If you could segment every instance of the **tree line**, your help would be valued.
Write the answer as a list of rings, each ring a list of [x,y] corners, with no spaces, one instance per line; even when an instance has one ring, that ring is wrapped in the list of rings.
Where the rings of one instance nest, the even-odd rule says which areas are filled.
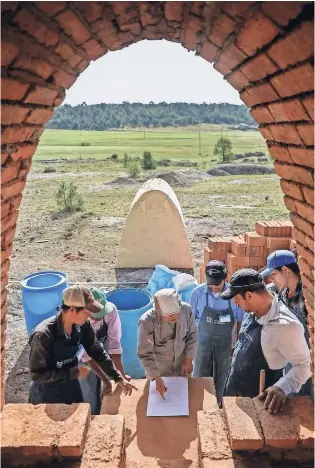
[[[56,129],[91,130],[100,130],[142,127],[155,127],[178,126],[197,125],[202,123],[217,124],[251,126],[256,127],[257,125],[249,113],[245,105],[235,105],[226,103],[212,104],[200,104],[180,102],[174,103],[161,102],[156,104],[152,102],[148,104],[124,102],[120,104],[104,104],[88,105],[85,103],[75,106],[66,104],[56,109],[53,117],[47,125],[47,128]]]

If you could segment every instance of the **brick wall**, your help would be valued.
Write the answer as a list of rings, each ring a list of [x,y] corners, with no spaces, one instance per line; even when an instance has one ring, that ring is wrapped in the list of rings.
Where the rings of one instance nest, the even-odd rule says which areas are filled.
[[[286,205],[290,211],[300,260],[307,304],[313,328],[313,238],[313,188],[314,184],[313,135],[314,106],[313,93],[314,72],[313,65],[313,4],[309,2],[91,2],[8,2],[2,2],[2,239],[1,351],[5,340],[6,289],[11,254],[21,196],[34,153],[45,124],[51,117],[54,109],[64,101],[65,93],[91,62],[110,51],[118,50],[143,39],[164,39],[179,43],[209,61],[240,94],[242,100],[251,110],[252,115],[260,125],[260,130],[275,161],[276,172],[280,177]]]

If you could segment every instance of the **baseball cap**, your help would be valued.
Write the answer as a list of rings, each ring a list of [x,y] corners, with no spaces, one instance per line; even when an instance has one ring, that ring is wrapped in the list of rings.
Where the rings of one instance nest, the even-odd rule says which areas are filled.
[[[97,313],[103,309],[103,305],[96,301],[95,300],[92,294],[88,288],[83,287],[76,285],[64,289],[63,294],[63,303],[68,306],[76,307],[81,308],[85,308],[92,313]]]
[[[220,295],[222,299],[228,300],[232,298],[238,294],[242,292],[250,291],[254,291],[264,285],[264,281],[262,275],[256,271],[251,269],[241,269],[232,275],[230,282],[227,289]]]
[[[157,300],[161,313],[166,316],[175,314],[180,311],[181,301],[179,296],[175,289],[170,288],[166,288],[158,291],[153,295]]]
[[[114,304],[110,302],[108,302],[105,296],[103,291],[98,288],[92,287],[91,286],[90,291],[92,294],[94,299],[103,306],[102,310],[99,310],[101,311],[95,313],[91,313],[91,317],[96,319],[101,318],[110,313],[114,310]]]
[[[297,261],[295,256],[292,251],[286,250],[277,250],[269,255],[267,259],[267,265],[265,269],[261,272],[262,276],[265,277],[269,276],[275,268],[282,267],[291,264],[297,263]]]
[[[213,260],[207,263],[205,270],[207,284],[217,286],[226,278],[227,274],[226,265],[222,262],[217,260]]]

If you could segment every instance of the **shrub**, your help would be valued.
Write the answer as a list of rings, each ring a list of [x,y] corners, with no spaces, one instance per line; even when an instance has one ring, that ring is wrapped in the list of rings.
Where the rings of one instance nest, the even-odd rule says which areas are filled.
[[[118,159],[118,155],[116,154],[112,154],[111,159],[115,161],[119,160]]]
[[[145,151],[143,155],[143,159],[142,164],[143,168],[146,170],[154,169],[156,166],[153,158],[150,152]]]
[[[129,163],[128,168],[128,174],[131,176],[129,177],[135,178],[140,174],[141,170],[140,165],[138,161],[133,161]]]
[[[91,143],[89,142],[82,142],[81,141],[80,146],[91,146]]]
[[[69,183],[65,182],[61,182],[58,187],[56,195],[56,199],[58,207],[59,207],[60,211],[71,212],[80,211],[83,209],[84,201],[82,196],[78,192],[78,187],[73,182]]]
[[[43,171],[43,173],[52,173],[56,172],[56,169],[52,167],[45,167]]]
[[[124,153],[124,167],[127,167],[129,161],[131,161],[131,157],[126,153]]]

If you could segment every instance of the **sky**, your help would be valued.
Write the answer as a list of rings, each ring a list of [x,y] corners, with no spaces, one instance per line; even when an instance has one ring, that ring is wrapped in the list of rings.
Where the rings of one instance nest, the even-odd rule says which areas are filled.
[[[226,102],[234,104],[242,104],[237,91],[228,83],[224,80],[222,75],[214,69],[210,63],[188,51],[179,44],[164,41],[143,41],[118,51],[109,52],[103,57],[94,62],[82,73],[67,94],[64,103],[75,105],[85,102],[89,104],[108,103],[120,103],[124,101],[148,103],[151,101],[156,102],[176,102],[213,103]]]

